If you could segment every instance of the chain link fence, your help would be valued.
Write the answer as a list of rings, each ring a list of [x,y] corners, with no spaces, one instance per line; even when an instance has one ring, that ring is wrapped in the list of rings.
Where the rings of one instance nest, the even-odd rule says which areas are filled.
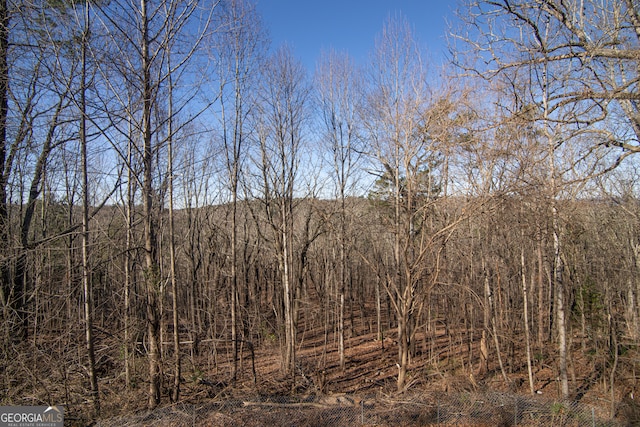
[[[606,409],[579,403],[564,403],[541,398],[499,393],[463,393],[456,395],[415,394],[410,396],[396,397],[344,395],[310,396],[305,398],[256,396],[246,399],[230,399],[198,405],[182,404],[131,417],[99,422],[97,426],[158,426],[171,427],[194,426],[270,426],[328,426],[510,426],[616,426],[637,425],[638,420],[629,419],[628,415],[620,414],[611,419]]]

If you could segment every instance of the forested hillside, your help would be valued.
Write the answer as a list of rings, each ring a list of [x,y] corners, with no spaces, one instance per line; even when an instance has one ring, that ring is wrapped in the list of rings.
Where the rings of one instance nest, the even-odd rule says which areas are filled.
[[[0,379],[2,405],[63,405],[86,420],[165,403],[216,398],[221,393],[316,393],[377,391],[400,393],[421,388],[506,390],[578,400],[592,392],[616,415],[622,403],[634,409],[640,359],[640,214],[638,157],[640,150],[640,11],[635,1],[463,0],[449,36],[450,62],[444,69],[433,67],[405,17],[389,18],[374,41],[369,63],[359,65],[345,52],[325,51],[312,73],[301,64],[290,46],[272,46],[253,3],[248,0],[30,1],[0,0],[0,297],[2,324]]]

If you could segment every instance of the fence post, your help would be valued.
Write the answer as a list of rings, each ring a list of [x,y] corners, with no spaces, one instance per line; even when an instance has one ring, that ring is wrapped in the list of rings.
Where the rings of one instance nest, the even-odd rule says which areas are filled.
[[[595,413],[595,408],[593,407],[591,407],[592,419],[592,426],[594,427],[596,426]]]
[[[518,402],[517,398],[515,398],[514,405],[514,426],[517,426],[518,422]]]

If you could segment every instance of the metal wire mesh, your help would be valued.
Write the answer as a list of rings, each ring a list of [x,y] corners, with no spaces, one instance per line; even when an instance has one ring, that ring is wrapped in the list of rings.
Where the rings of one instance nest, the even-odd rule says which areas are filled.
[[[395,398],[379,396],[338,395],[297,397],[281,396],[255,396],[245,399],[232,399],[195,405],[183,404],[167,407],[151,413],[99,422],[99,426],[204,426],[319,426],[450,426],[591,426],[595,427],[635,425],[637,421],[621,415],[611,418],[606,409],[575,402],[559,402],[540,398],[500,393],[463,393],[455,395],[444,394],[436,395],[423,393]]]

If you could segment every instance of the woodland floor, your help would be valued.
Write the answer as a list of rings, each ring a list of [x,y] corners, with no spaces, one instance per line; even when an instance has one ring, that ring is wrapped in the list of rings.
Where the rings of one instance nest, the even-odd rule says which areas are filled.
[[[489,396],[495,393],[526,398],[527,405],[540,399],[557,400],[559,393],[555,363],[551,362],[552,345],[536,358],[533,370],[537,395],[530,395],[523,344],[514,345],[511,355],[503,354],[503,359],[509,361],[508,382],[501,375],[494,352],[490,371],[480,377],[477,373],[479,340],[470,341],[459,333],[457,341],[441,327],[429,338],[424,330],[417,337],[417,354],[411,365],[407,389],[401,393],[396,391],[397,351],[394,340],[395,329],[389,329],[383,341],[378,340],[375,326],[355,320],[357,334],[346,339],[346,365],[344,371],[340,368],[336,343],[331,333],[325,350],[323,328],[305,328],[303,320],[298,335],[296,379],[282,375],[278,342],[267,340],[255,350],[255,383],[250,354],[245,346],[236,385],[230,386],[231,360],[230,342],[201,342],[199,356],[192,356],[186,344],[182,361],[181,399],[177,405],[168,403],[172,356],[168,350],[165,356],[163,405],[151,412],[146,410],[146,357],[137,356],[133,376],[139,380],[126,390],[116,342],[109,343],[109,336],[98,337],[97,355],[99,364],[104,370],[100,378],[102,411],[98,420],[89,415],[90,405],[82,390],[86,390],[86,373],[66,371],[65,390],[53,389],[57,374],[51,371],[51,386],[43,385],[50,398],[64,392],[68,402],[66,416],[68,425],[135,426],[151,426],[314,425],[358,425],[436,425],[435,407],[449,401],[455,407],[460,395]],[[611,420],[611,394],[608,388],[609,375],[586,353],[576,349],[573,353],[570,370],[574,400],[588,406],[600,419]],[[635,383],[621,379],[614,389],[614,409],[617,425],[638,425],[640,409],[628,396],[635,390]],[[409,415],[405,403],[417,401],[431,412],[430,418],[423,417],[424,409]],[[468,425],[514,425],[510,414],[504,423],[493,419],[470,421]],[[359,418],[365,407],[372,407],[374,401],[377,418],[371,423]],[[350,418],[338,419],[334,408],[356,408]],[[383,418],[390,413],[396,414],[396,418]],[[20,390],[10,389],[11,394],[19,394]],[[74,374],[81,384],[73,380]]]
[[[429,401],[455,399],[462,393],[480,394],[499,392],[534,398],[558,399],[559,392],[554,367],[539,361],[533,366],[537,397],[530,397],[525,358],[521,349],[515,349],[514,356],[523,363],[508,373],[509,384],[505,382],[497,366],[481,378],[468,375],[477,370],[464,361],[469,355],[469,343],[450,343],[450,339],[441,328],[431,340],[420,337],[419,343],[429,343],[419,349],[411,368],[407,391],[401,394],[396,391],[396,348],[393,341],[393,329],[384,341],[377,340],[376,332],[362,331],[347,342],[345,371],[340,369],[336,343],[330,341],[324,353],[324,334],[314,331],[300,332],[297,352],[298,364],[295,381],[281,373],[277,342],[255,350],[256,374],[255,384],[249,354],[245,350],[236,386],[229,386],[230,363],[228,346],[218,344],[216,350],[195,359],[185,357],[183,363],[182,405],[166,406],[151,414],[144,410],[146,385],[123,395],[125,401],[105,399],[102,425],[151,425],[155,426],[220,425],[337,425],[335,408],[355,405],[368,400],[384,404],[377,406],[379,413],[398,413],[397,402],[415,400],[416,393]],[[595,408],[602,419],[610,419],[610,392],[605,390],[607,378],[597,371],[587,356],[575,351],[571,366],[572,388],[576,391],[574,398],[583,404]],[[384,425],[431,425],[435,419],[422,419],[416,414],[397,415]],[[616,397],[616,418],[624,425],[630,419],[637,419],[628,411],[636,408],[619,406],[626,389],[614,393]],[[113,419],[114,424],[109,424],[106,415],[125,412],[133,415]],[[496,425],[495,419],[483,423],[481,418],[468,425]],[[471,343],[471,355],[478,355],[478,341]],[[304,413],[297,409],[305,402],[309,402]]]

